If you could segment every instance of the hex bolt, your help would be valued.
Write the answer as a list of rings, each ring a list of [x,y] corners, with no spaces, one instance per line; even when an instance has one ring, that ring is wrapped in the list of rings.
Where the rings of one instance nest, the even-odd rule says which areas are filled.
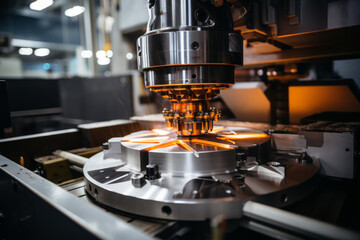
[[[144,174],[140,173],[136,173],[131,176],[131,180],[132,184],[135,188],[139,188],[143,187],[146,183],[146,182]]]
[[[148,164],[146,167],[146,178],[150,180],[154,180],[158,178],[160,178],[159,169],[157,164]]]

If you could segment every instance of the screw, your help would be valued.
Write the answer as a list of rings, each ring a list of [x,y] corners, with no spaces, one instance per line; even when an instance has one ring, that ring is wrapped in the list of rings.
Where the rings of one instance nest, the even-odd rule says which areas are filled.
[[[194,41],[191,46],[193,50],[197,50],[199,47],[199,43],[195,41]]]

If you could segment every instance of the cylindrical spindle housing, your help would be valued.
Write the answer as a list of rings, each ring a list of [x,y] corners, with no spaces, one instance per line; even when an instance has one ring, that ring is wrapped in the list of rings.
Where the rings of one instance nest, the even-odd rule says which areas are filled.
[[[220,117],[220,112],[209,108],[208,101],[219,93],[220,89],[226,89],[234,82],[234,71],[235,65],[242,65],[242,40],[241,36],[233,32],[233,26],[229,3],[225,1],[222,6],[216,7],[208,0],[149,0],[149,19],[146,33],[137,40],[137,55],[139,69],[144,72],[146,87],[153,91],[159,92],[164,98],[168,98],[172,103],[173,109],[163,111],[167,124],[176,130],[179,135],[187,136],[204,134],[212,130],[213,122]],[[202,106],[200,110],[191,106]]]

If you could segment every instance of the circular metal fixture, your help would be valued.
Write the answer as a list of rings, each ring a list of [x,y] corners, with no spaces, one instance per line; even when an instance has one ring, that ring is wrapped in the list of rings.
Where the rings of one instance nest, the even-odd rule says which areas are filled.
[[[178,137],[175,132],[162,129],[137,132],[121,138],[110,139],[108,144],[109,149],[90,158],[84,166],[85,186],[87,193],[98,202],[119,210],[142,216],[175,220],[202,220],[215,217],[221,214],[227,218],[239,218],[242,214],[241,207],[247,200],[253,200],[275,206],[285,206],[304,197],[313,190],[315,176],[319,169],[319,162],[315,159],[311,161],[298,161],[293,156],[265,157],[271,155],[269,146],[270,136],[262,132],[241,128],[230,128],[220,127],[207,134],[197,137]],[[239,156],[244,163],[240,169],[237,165]]]
[[[234,66],[242,64],[242,37],[233,31],[232,15],[230,10],[231,4],[225,2],[220,7],[210,1],[194,0],[160,1],[155,0],[150,3],[150,14],[146,33],[138,39],[137,44],[139,69],[144,72],[145,86],[151,90],[159,93],[165,98],[170,100],[173,108],[163,113],[168,125],[180,136],[196,136],[207,133],[212,130],[213,124],[221,115],[220,111],[215,111],[216,115],[211,113],[208,101],[219,93],[219,90],[227,89],[234,81]],[[188,107],[176,108],[179,104],[192,106],[196,105],[202,106],[200,110],[192,109],[189,115]]]

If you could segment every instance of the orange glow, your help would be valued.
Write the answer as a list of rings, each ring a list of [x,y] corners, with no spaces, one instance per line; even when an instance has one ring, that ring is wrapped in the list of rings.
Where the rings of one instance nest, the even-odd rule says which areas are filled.
[[[197,139],[192,139],[191,142],[193,143],[202,144],[210,146],[223,148],[228,149],[232,149],[233,147],[227,144],[219,143],[205,140]]]
[[[342,85],[337,86],[333,85],[334,86],[289,86],[289,120],[291,124],[299,124],[301,119],[305,117],[316,113],[327,112],[360,112],[360,104],[356,97],[348,86]]]
[[[180,147],[188,151],[192,151],[196,157],[199,157],[199,155],[197,151],[192,148],[187,144],[180,140],[177,141],[179,142],[175,143]]]
[[[152,132],[148,132],[144,133],[132,134],[131,137],[138,137],[147,136],[151,136],[155,134]]]
[[[130,137],[134,137],[137,136],[135,137],[148,136],[156,135],[160,136],[167,135],[171,132],[159,129],[154,129],[150,132],[149,132],[134,134]]]
[[[248,140],[257,139],[262,139],[266,140],[270,138],[270,136],[266,134],[262,133],[235,133],[237,134],[227,135],[220,135],[222,138],[234,140],[239,140],[244,139]]]
[[[209,133],[216,133],[222,130],[226,129],[226,127],[214,127],[212,131]]]
[[[290,71],[292,73],[296,73],[297,71],[297,69],[295,68],[291,68]]]
[[[235,141],[230,140],[223,137],[217,137],[217,139],[230,142],[230,143],[235,144]]]
[[[171,141],[160,144],[143,149],[141,150],[146,151],[150,151],[152,150],[164,148],[176,145],[181,148],[188,151],[193,152],[196,157],[199,157],[199,153],[181,140],[174,140],[172,141]]]
[[[149,151],[153,150],[167,147],[172,146],[176,144],[177,140],[173,140],[173,141],[166,142],[161,144],[149,147],[141,150],[145,151]]]
[[[162,135],[167,135],[171,132],[159,129],[153,129],[152,132],[153,132],[157,135],[164,136]]]
[[[123,142],[140,143],[157,143],[161,141],[167,140],[170,138],[168,137],[151,137],[149,138],[141,138],[131,139],[123,140]]]

